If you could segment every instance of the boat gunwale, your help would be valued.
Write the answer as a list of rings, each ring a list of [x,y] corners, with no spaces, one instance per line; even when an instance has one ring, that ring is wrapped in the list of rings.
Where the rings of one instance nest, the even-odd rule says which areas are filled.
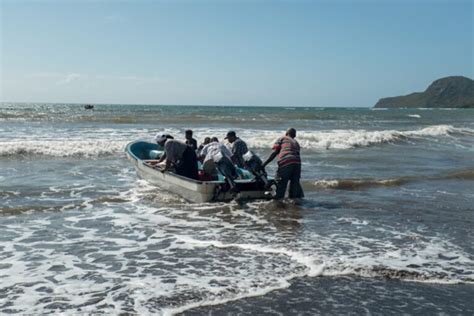
[[[182,176],[170,171],[167,171],[162,174],[166,174],[184,181],[201,185],[214,185],[223,184],[226,182],[222,180],[205,181],[192,179],[187,177]],[[146,160],[138,158],[130,149],[132,145],[138,143],[142,142],[149,143],[143,140],[137,140],[127,144],[126,148],[126,153],[139,163],[149,168],[153,171],[158,172],[162,172],[156,169],[152,166],[146,163]],[[254,177],[251,179],[236,179],[234,183],[253,183],[257,181]]]

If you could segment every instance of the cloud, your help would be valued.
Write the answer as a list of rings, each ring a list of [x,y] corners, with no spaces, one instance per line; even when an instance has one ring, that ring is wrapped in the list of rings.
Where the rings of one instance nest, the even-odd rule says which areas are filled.
[[[74,73],[70,73],[72,74],[68,74],[63,78],[56,82],[57,85],[65,85],[70,84],[70,83],[79,79],[82,77],[80,74]]]
[[[55,82],[57,86],[58,85],[66,85],[81,78],[82,77],[87,77],[87,75],[83,75],[76,73],[70,73],[68,74],[52,72],[37,72],[39,73],[35,73],[27,74],[25,77],[29,79],[33,79],[45,81],[49,79],[49,82]]]

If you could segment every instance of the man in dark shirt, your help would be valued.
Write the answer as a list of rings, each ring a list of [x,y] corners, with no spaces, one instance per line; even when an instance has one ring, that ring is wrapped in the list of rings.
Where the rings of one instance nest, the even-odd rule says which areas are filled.
[[[186,142],[185,140],[186,145],[190,146],[195,152],[197,149],[197,142],[193,137],[193,131],[191,130],[186,130],[185,132],[185,136]]]
[[[294,138],[296,137],[296,130],[293,128],[289,128],[286,133],[286,135],[277,139],[273,146],[273,152],[263,164],[264,167],[272,161],[278,155],[278,161],[277,159],[278,167],[275,178],[277,187],[275,199],[283,199],[289,182],[290,182],[289,195],[290,198],[300,198],[304,197],[304,193],[300,184],[301,170],[300,147],[298,143]]]
[[[248,150],[246,143],[244,141],[237,137],[235,131],[229,131],[226,136],[225,139],[227,139],[231,145],[232,159],[234,163],[235,164],[240,168],[244,168],[244,160],[242,156],[249,151]]]
[[[165,153],[159,161],[159,163],[166,159],[166,164],[165,168],[161,170],[163,172],[168,171],[173,163],[175,166],[175,170],[176,174],[196,180],[198,179],[198,163],[195,151],[191,147],[187,145],[183,142],[173,139],[172,135],[164,134],[155,138],[158,144],[164,147]]]

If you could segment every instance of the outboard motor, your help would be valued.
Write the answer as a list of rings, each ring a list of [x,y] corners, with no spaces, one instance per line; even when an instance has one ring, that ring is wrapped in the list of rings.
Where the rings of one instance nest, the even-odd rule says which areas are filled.
[[[267,174],[263,166],[263,162],[262,161],[256,154],[251,151],[249,151],[242,156],[245,164],[246,169],[250,171],[256,178],[256,179],[262,183],[263,183],[265,189],[269,189],[273,183],[273,181],[269,181],[267,177]]]

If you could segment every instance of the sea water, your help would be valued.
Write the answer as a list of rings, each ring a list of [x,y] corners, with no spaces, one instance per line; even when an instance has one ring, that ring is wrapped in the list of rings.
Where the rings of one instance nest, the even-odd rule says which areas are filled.
[[[91,111],[78,104],[2,104],[0,108],[0,313],[36,314],[41,313],[79,314],[92,312],[150,314],[271,314],[428,313],[473,314],[474,308],[474,109],[382,109],[356,108],[160,106],[142,105],[97,105]],[[233,130],[264,160],[271,152],[272,143],[289,127],[296,128],[302,156],[302,182],[306,198],[299,202],[252,201],[194,204],[139,179],[124,151],[126,143],[139,139],[152,141],[154,134],[167,132],[183,140],[185,129],[192,129],[199,143],[207,136],[223,139],[227,131]],[[267,167],[271,175],[277,170],[274,162]]]

